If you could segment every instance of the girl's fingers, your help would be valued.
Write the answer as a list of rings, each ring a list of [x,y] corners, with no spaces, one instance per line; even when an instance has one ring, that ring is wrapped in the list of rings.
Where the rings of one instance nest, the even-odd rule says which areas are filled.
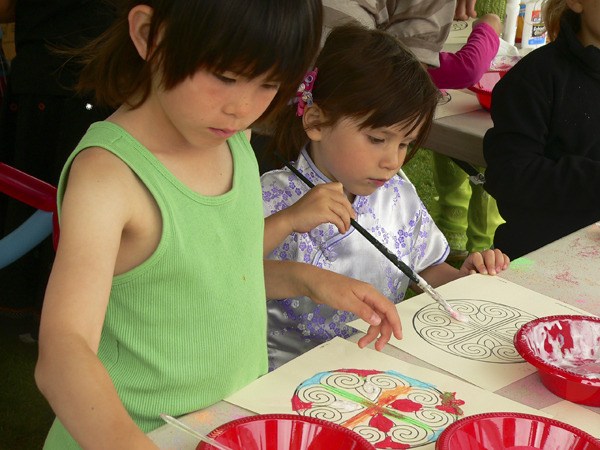
[[[380,328],[380,336],[377,340],[375,346],[376,350],[381,351],[389,341],[392,333],[392,329],[388,322],[384,321]]]
[[[364,348],[372,342],[378,337],[379,333],[379,327],[377,326],[369,326],[365,336],[361,337],[358,341],[358,344],[360,348]]]
[[[342,235],[349,230],[353,209],[348,210],[343,204],[339,203],[333,203],[330,207],[331,212],[334,214],[334,218],[337,222],[335,224]]]

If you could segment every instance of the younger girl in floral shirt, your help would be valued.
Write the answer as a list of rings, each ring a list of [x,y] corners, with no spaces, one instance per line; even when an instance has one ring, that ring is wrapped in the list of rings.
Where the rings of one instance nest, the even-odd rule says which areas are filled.
[[[474,272],[494,274],[508,267],[508,260],[499,250],[470,254],[460,270],[444,263],[449,251],[448,243],[433,221],[409,180],[400,171],[410,147],[418,149],[430,127],[439,95],[428,74],[414,55],[389,33],[346,24],[331,32],[316,62],[316,66],[301,84],[294,107],[289,109],[278,124],[273,142],[277,152],[288,158],[296,158],[294,166],[317,187],[311,189],[287,169],[271,171],[261,176],[265,217],[265,254],[271,259],[300,261],[368,282],[397,304],[403,299],[409,282],[406,276],[350,225],[350,219],[354,219],[429,283],[434,287]],[[336,336],[348,337],[355,331],[345,324],[355,319],[353,315],[321,305],[303,297],[268,304],[268,344],[271,369]]]

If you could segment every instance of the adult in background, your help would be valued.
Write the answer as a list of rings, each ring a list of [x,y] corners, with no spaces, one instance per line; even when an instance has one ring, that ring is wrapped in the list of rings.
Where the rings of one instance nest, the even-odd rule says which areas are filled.
[[[325,37],[333,26],[350,21],[358,22],[368,27],[383,29],[396,37],[408,47],[428,69],[439,89],[462,89],[474,85],[488,69],[491,61],[498,49],[500,21],[496,16],[496,21],[490,20],[491,15],[487,13],[485,19],[474,32],[465,46],[455,54],[441,51],[448,36],[454,19],[466,20],[478,16],[475,10],[476,0],[324,0]],[[433,152],[433,180],[438,193],[437,208],[432,210],[432,216],[449,242],[451,249],[449,260],[462,260],[470,253],[491,248],[495,229],[503,221],[498,212],[495,201],[481,186],[471,185],[467,174],[448,157]],[[495,8],[504,10],[503,0]]]
[[[491,115],[494,125],[484,136],[484,154],[487,164],[485,187],[497,200],[500,211],[506,222],[497,229],[493,242],[514,259],[600,220],[600,126],[600,0],[547,0],[541,13],[551,42],[531,52],[515,65],[496,85],[493,92]]]

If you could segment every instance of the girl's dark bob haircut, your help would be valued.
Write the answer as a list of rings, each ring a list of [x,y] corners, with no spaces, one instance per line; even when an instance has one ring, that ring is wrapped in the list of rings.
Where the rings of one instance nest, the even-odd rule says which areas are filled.
[[[104,34],[74,54],[83,65],[78,91],[93,91],[99,103],[115,107],[125,103],[135,107],[143,103],[151,92],[152,74],[159,71],[163,89],[170,89],[200,69],[218,72],[231,71],[250,78],[267,73],[273,81],[282,83],[278,97],[287,99],[292,95],[318,49],[322,25],[322,6],[319,0],[126,0],[112,27]],[[128,13],[135,6],[141,4],[148,5],[154,10],[148,33],[148,45],[150,56],[146,62],[139,56],[129,36]],[[274,100],[272,107],[279,103]]]
[[[355,120],[361,128],[377,128],[401,125],[409,132],[419,127],[419,131],[412,148],[417,149],[422,145],[430,129],[440,94],[424,67],[412,52],[393,36],[385,31],[368,29],[359,25],[349,24],[336,27],[329,34],[315,64],[318,70],[312,93],[314,103],[324,112],[325,121],[316,126],[332,126],[342,119],[347,118]],[[270,149],[271,153],[279,151],[288,159],[295,159],[308,140],[300,117],[296,117],[294,105],[281,114]]]

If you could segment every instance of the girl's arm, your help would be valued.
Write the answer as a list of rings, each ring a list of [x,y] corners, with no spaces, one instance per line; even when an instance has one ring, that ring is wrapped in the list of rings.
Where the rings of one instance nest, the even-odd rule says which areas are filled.
[[[306,296],[312,299],[315,303],[328,305],[333,308],[352,312],[364,320],[370,325],[366,336],[362,337],[358,342],[361,348],[367,345],[376,339],[375,348],[381,351],[393,333],[397,339],[402,339],[402,330],[399,316],[394,304],[369,284],[323,269],[307,264],[289,261],[278,261],[264,260],[267,299],[274,299],[291,298],[301,296]]]
[[[471,253],[466,259],[459,270],[445,262],[426,268],[418,274],[423,278],[433,287],[437,287],[464,276],[477,273],[495,275],[507,269],[510,263],[510,259],[498,249],[493,250],[489,249],[482,252]]]
[[[492,61],[497,54],[500,41],[499,36],[502,24],[499,17],[494,14],[486,14],[480,19],[474,22],[472,31],[465,45],[455,53],[449,52],[440,52],[440,68],[429,68],[428,71],[435,85],[441,89],[461,89],[470,87],[477,83],[488,70]]]
[[[356,215],[344,192],[341,183],[327,183],[318,185],[311,189],[295,203],[286,208],[271,215],[265,219],[264,247],[264,257],[268,256],[288,236],[294,232],[305,233],[324,223],[333,223],[343,235],[350,228],[350,218],[354,219]]]
[[[87,150],[76,158],[72,166],[62,208],[60,241],[44,301],[40,331],[39,356],[35,374],[37,384],[61,422],[82,447],[88,449],[156,449],[156,447],[134,423],[121,402],[106,370],[96,356],[122,236],[127,233],[126,226],[131,216],[130,185],[123,181],[133,178],[124,165],[105,152]]]

